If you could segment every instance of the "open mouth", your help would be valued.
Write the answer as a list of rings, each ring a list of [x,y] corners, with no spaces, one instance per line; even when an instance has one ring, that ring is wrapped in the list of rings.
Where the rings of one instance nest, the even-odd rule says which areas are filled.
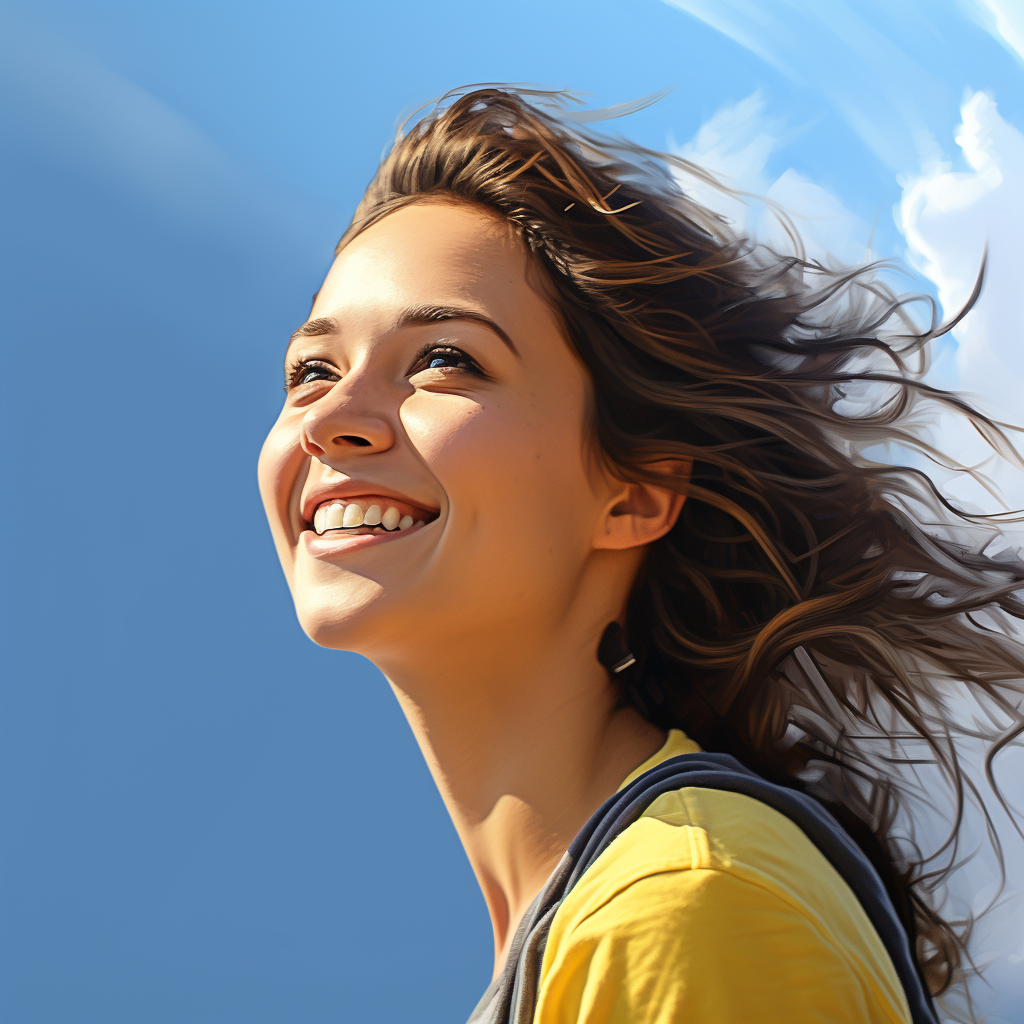
[[[317,535],[335,532],[347,535],[377,535],[395,533],[428,523],[437,518],[439,514],[390,498],[369,496],[356,499],[329,499],[319,504],[314,511],[312,526]]]

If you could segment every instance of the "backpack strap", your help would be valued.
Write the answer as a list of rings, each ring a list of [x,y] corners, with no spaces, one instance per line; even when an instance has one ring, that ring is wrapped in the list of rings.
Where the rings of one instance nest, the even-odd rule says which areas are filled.
[[[794,822],[850,886],[887,950],[906,995],[913,1024],[938,1024],[934,1006],[920,975],[908,938],[881,879],[862,851],[827,810],[810,795],[765,780],[728,754],[696,753],[677,756],[653,767],[610,798],[585,824],[519,924],[503,973],[489,988],[466,1024],[532,1024],[543,953],[553,915],[581,876],[620,833],[639,818],[659,795],[688,787],[722,790],[744,794],[767,804]]]

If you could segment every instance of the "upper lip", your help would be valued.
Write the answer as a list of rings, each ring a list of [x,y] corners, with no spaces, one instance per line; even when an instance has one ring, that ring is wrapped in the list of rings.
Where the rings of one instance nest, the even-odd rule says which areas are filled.
[[[313,486],[307,493],[303,494],[301,502],[301,514],[306,523],[312,523],[316,507],[326,501],[334,499],[353,499],[373,496],[391,498],[424,511],[432,518],[438,514],[439,508],[415,499],[394,489],[367,481],[351,480],[346,482]]]

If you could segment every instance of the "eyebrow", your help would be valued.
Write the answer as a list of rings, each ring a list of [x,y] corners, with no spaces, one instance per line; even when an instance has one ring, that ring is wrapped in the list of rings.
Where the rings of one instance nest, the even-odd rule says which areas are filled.
[[[290,335],[289,344],[301,337],[310,337],[326,335],[332,333],[337,330],[338,324],[334,318],[324,317],[307,321]]]
[[[409,326],[451,321],[464,321],[480,324],[496,334],[515,356],[519,359],[519,352],[509,336],[498,324],[484,314],[471,308],[445,305],[422,305],[404,310],[397,318],[391,329],[397,329]],[[290,336],[289,345],[299,338],[322,336],[336,332],[339,327],[338,321],[331,317],[322,317],[307,321]]]

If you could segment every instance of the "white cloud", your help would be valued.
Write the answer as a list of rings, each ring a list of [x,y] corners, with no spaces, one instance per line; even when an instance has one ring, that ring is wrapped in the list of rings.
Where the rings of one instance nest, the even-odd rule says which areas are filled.
[[[793,220],[801,235],[808,257],[823,259],[829,254],[847,263],[858,263],[871,258],[870,245],[870,225],[845,207],[835,195],[789,168],[774,182],[766,193],[767,198],[778,204]]]
[[[1019,0],[975,0],[973,14],[979,23],[1011,50],[1024,60],[1024,7]]]
[[[1015,423],[1024,423],[1024,304],[1021,300],[1021,269],[1019,249],[1024,232],[1024,136],[1000,116],[994,98],[978,91],[965,100],[956,141],[968,170],[954,170],[950,162],[938,163],[903,181],[903,195],[897,210],[897,222],[908,243],[907,259],[935,284],[944,317],[949,318],[968,300],[987,244],[988,256],[985,284],[977,304],[955,330],[956,352],[937,366],[932,382],[984,397],[975,399],[984,410]],[[942,448],[965,462],[985,458],[984,448],[974,432],[948,417],[939,425]],[[1010,464],[995,461],[987,468],[1002,491],[1007,507],[1024,507],[1024,474]],[[948,480],[951,495],[991,508],[993,502],[967,480]]]
[[[766,162],[778,143],[778,126],[766,123],[764,115],[765,103],[760,93],[756,92],[734,105],[723,107],[706,122],[689,142],[681,146],[672,146],[672,152],[707,171],[729,189],[748,193],[755,197],[766,193],[771,183],[765,177]],[[679,171],[676,175],[680,185],[694,201],[724,216],[738,233],[751,230],[752,209],[749,200],[716,189],[701,180]]]
[[[977,305],[955,332],[960,345],[957,361],[961,379],[968,387],[978,382],[1011,407],[1019,407],[1024,379],[1024,310],[1019,291],[1020,271],[1019,248],[1024,230],[1024,136],[1000,117],[993,97],[977,91],[961,107],[962,123],[955,138],[970,171],[955,171],[949,162],[934,165],[920,174],[903,180],[904,192],[897,213],[897,223],[909,243],[908,258],[935,283],[945,316],[951,315],[968,299],[987,243],[989,254],[985,288]]]
[[[757,91],[734,105],[724,107],[714,114],[685,145],[672,147],[675,153],[710,172],[727,187],[748,195],[740,198],[720,191],[682,172],[676,175],[681,185],[694,200],[730,219],[736,230],[750,235],[780,251],[792,252],[793,246],[780,219],[761,201],[762,197],[777,205],[791,218],[800,235],[807,255],[819,259],[831,255],[848,262],[864,261],[870,236],[870,226],[846,208],[835,195],[791,169],[776,177],[768,172],[768,161],[778,145],[785,125],[766,117],[764,97]]]
[[[715,29],[753,53],[800,86],[812,89],[836,109],[869,151],[894,171],[918,164],[922,158],[934,156],[936,151],[930,124],[930,111],[951,93],[948,83],[937,73],[933,60],[919,62],[903,43],[898,19],[843,0],[790,0],[771,2],[764,0],[664,0]]]
[[[764,182],[764,172],[769,158],[778,143],[781,124],[765,119],[765,102],[760,90],[731,106],[723,107],[703,124],[690,142],[676,150],[679,155],[692,160],[713,174],[754,189]]]

